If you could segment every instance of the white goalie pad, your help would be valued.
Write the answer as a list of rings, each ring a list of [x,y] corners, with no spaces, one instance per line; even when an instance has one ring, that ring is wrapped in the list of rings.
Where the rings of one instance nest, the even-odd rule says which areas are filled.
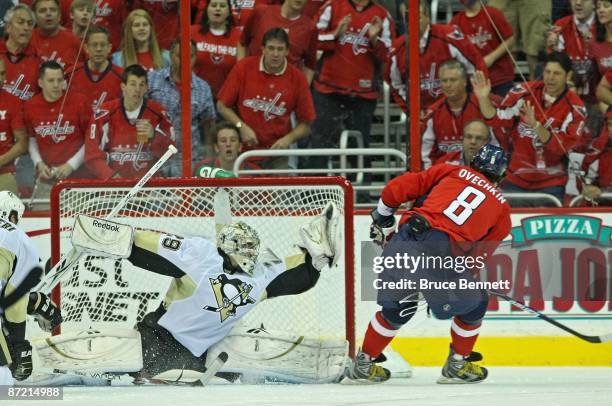
[[[33,348],[39,358],[37,367],[41,368],[79,373],[123,373],[141,371],[143,364],[140,333],[133,329],[114,329],[96,330],[91,329],[63,334],[42,339],[35,339],[32,343]]]
[[[79,214],[76,218],[72,233],[71,241],[73,246],[78,250],[98,255],[114,258],[126,258],[130,256],[131,251],[134,238],[134,231],[131,226],[99,218]]]
[[[326,265],[332,268],[336,265],[342,253],[342,243],[343,239],[342,230],[340,226],[340,212],[337,206],[333,202],[329,202],[321,213],[308,223],[301,226],[299,230],[301,241],[298,245],[306,249],[312,257],[315,268],[320,270]]]
[[[209,350],[209,355],[213,356],[222,351],[229,353],[229,361],[221,368],[221,372],[228,372],[241,373],[243,382],[246,378],[249,382],[270,380],[294,383],[329,383],[339,381],[342,377],[348,361],[348,341],[340,339],[318,339],[282,332],[270,332],[260,328],[244,331],[244,327],[235,329],[221,342]]]

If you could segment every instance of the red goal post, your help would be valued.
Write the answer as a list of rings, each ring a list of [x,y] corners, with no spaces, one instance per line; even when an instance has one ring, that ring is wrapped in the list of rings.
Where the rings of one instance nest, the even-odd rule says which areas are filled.
[[[216,205],[214,197],[219,190],[226,190],[233,220],[242,220],[254,226],[260,235],[262,248],[269,247],[282,257],[294,252],[298,237],[298,227],[319,213],[328,201],[333,200],[341,211],[342,245],[343,253],[337,269],[324,269],[316,287],[303,294],[263,301],[243,319],[246,326],[259,327],[262,323],[268,330],[280,330],[324,338],[347,338],[351,356],[355,349],[355,281],[353,215],[353,191],[349,181],[340,177],[280,177],[276,178],[245,178],[211,179],[192,178],[152,179],[119,213],[114,219],[139,228],[156,230],[179,235],[196,235],[214,239],[214,220]],[[170,279],[140,269],[124,261],[84,255],[69,272],[69,276],[53,291],[53,299],[60,305],[65,322],[61,325],[64,331],[73,331],[87,328],[130,327],[146,313],[155,310],[163,298]],[[51,194],[51,259],[53,264],[59,261],[60,255],[70,250],[70,235],[75,215],[80,213],[101,217],[106,216],[137,181],[133,180],[68,180],[56,185]]]

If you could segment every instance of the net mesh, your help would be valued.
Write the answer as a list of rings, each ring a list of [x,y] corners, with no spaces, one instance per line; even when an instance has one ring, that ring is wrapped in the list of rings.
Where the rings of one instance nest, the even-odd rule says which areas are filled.
[[[262,246],[270,248],[281,258],[297,253],[298,227],[320,213],[329,200],[335,202],[342,214],[340,229],[345,227],[345,189],[339,185],[299,185],[295,179],[293,185],[260,185],[215,187],[197,184],[146,187],[130,200],[114,219],[141,229],[149,229],[184,236],[201,236],[211,239],[215,238],[215,212],[228,204],[233,219],[247,222],[258,231]],[[61,285],[60,305],[64,319],[62,332],[88,328],[131,327],[148,312],[155,310],[163,299],[171,278],[152,273],[132,265],[126,260],[117,260],[93,256],[83,256],[70,272],[70,276]],[[245,327],[258,327],[262,325],[268,329],[287,331],[324,337],[345,337],[347,319],[345,313],[345,261],[343,252],[338,269],[324,270],[316,286],[304,294],[267,300],[262,302],[242,320]],[[129,187],[71,187],[60,190],[58,204],[59,210],[57,228],[51,231],[59,238],[59,251],[64,254],[71,248],[70,237],[75,216],[80,213],[101,217],[106,216],[129,190]],[[214,196],[221,189],[225,190],[227,198],[215,201]]]

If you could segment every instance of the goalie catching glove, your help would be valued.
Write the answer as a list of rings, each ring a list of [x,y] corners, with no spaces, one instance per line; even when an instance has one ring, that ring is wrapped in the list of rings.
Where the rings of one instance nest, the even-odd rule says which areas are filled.
[[[326,266],[332,267],[335,266],[341,253],[341,238],[339,225],[340,215],[340,211],[333,202],[329,202],[321,213],[311,222],[300,227],[299,232],[302,241],[297,245],[309,252],[312,259],[312,264],[319,271]]]
[[[60,310],[52,300],[46,295],[40,292],[30,292],[27,310],[27,314],[34,316],[35,320],[38,322],[39,326],[43,331],[50,332],[62,322],[62,318]]]
[[[377,245],[384,246],[389,239],[392,234],[395,230],[395,218],[393,214],[386,216],[380,214],[376,207],[371,213],[372,221],[370,228],[370,237]]]

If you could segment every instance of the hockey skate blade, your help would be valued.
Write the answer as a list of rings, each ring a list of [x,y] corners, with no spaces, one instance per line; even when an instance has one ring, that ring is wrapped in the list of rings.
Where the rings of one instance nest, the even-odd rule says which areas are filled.
[[[221,352],[213,361],[199,380],[202,386],[205,386],[211,379],[223,366],[227,362],[228,358],[227,352]]]
[[[475,381],[467,381],[457,378],[449,378],[442,375],[441,375],[436,382],[438,384],[477,384],[482,382],[485,380]]]
[[[382,384],[387,381],[381,382],[375,382],[370,380],[364,379],[354,379],[347,377],[349,376],[344,376],[340,382],[338,382],[342,385],[378,385]]]

